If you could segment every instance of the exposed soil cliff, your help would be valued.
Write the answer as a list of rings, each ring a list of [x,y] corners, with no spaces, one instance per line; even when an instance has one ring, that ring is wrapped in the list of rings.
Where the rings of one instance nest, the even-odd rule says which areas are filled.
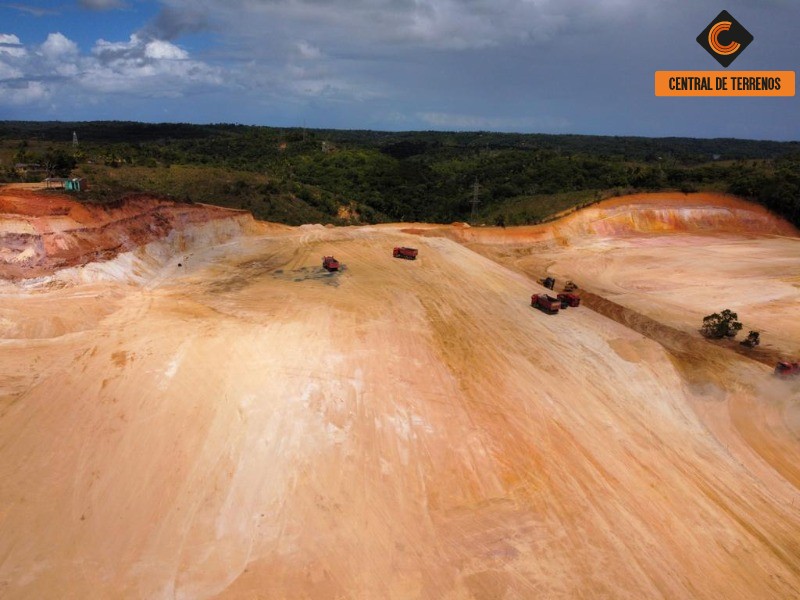
[[[11,188],[7,189],[0,188],[0,279],[22,279],[52,274],[60,269],[83,265],[96,261],[105,261],[168,236],[174,232],[188,231],[197,226],[224,220],[235,220],[242,231],[256,226],[249,213],[204,205],[183,204],[144,195],[130,196],[112,205],[103,206],[82,204],[69,197],[54,193]]]
[[[653,193],[624,196],[604,201],[590,207],[564,214],[558,220],[538,225],[505,228],[493,227],[470,227],[460,223],[451,226],[413,225],[406,228],[408,232],[431,236],[443,235],[462,242],[493,243],[506,244],[553,240],[568,244],[572,237],[595,236],[612,236],[617,237],[631,235],[682,233],[732,234],[749,236],[768,235],[799,236],[800,232],[785,220],[772,214],[762,206],[728,195],[705,193],[686,194],[672,193]]]

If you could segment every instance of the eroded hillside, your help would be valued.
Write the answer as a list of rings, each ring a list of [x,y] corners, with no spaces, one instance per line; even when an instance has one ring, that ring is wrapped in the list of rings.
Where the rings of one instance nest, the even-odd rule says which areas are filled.
[[[216,223],[230,228],[229,235],[256,228],[249,213],[204,205],[183,204],[142,195],[130,196],[112,205],[99,206],[79,203],[68,197],[30,186],[18,185],[6,187],[0,194],[0,279],[19,280],[51,275],[60,269],[107,261],[123,253],[139,249],[150,243],[172,238],[176,235],[189,235],[200,226]]]

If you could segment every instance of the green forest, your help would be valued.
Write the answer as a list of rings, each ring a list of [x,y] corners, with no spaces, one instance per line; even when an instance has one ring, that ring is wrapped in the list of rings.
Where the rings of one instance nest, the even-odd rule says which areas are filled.
[[[89,190],[77,196],[87,202],[115,201],[130,192],[146,192],[186,202],[201,202],[246,209],[260,219],[295,225],[308,222],[344,224],[408,221],[446,222],[467,221],[477,224],[512,225],[543,222],[563,211],[617,195],[645,191],[710,191],[730,193],[753,200],[800,226],[800,143],[725,139],[657,138],[467,132],[393,132],[282,128],[221,124],[150,124],[130,122],[0,122],[0,182],[36,181],[48,176],[82,176],[89,182]]]

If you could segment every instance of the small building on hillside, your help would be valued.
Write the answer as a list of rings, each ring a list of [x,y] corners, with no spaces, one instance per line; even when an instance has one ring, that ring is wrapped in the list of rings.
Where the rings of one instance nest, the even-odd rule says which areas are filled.
[[[53,177],[49,177],[45,179],[46,189],[64,189],[64,185],[68,178]]]
[[[52,177],[45,179],[47,189],[62,189],[68,191],[74,191],[78,192],[88,190],[88,184],[85,179],[80,177],[70,178],[65,178]]]
[[[79,192],[87,189],[87,183],[84,178],[76,177],[67,180],[64,184],[64,189],[68,191],[75,191]]]

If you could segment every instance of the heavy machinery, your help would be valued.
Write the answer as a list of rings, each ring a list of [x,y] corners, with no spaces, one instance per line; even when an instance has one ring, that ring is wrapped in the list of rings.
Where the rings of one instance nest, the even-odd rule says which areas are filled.
[[[578,307],[580,304],[580,297],[575,294],[571,293],[564,292],[556,295],[558,299],[561,303],[561,308],[574,307]]]
[[[780,361],[776,366],[774,372],[776,376],[783,378],[787,378],[800,375],[800,362],[796,362]]]
[[[579,287],[571,280],[567,280],[564,287],[564,291],[565,293],[574,292]]]
[[[537,282],[544,287],[553,290],[556,282],[555,278],[547,276],[549,277],[537,279]]]
[[[401,258],[411,260],[415,260],[418,254],[418,250],[414,248],[404,247],[395,247],[393,250],[393,257],[397,258]]]
[[[332,256],[324,256],[323,259],[322,265],[328,272],[338,271],[340,266],[339,261]]]
[[[548,314],[557,314],[561,306],[561,301],[557,298],[555,298],[546,294],[533,294],[531,297],[531,306],[539,309]]]

